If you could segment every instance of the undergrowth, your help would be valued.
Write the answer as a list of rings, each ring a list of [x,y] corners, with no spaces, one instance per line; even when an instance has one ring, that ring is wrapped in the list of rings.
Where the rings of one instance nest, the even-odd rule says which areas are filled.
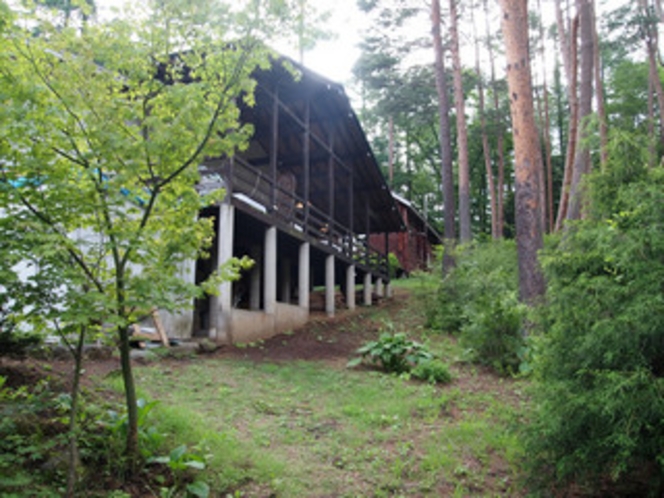
[[[437,275],[422,274],[416,277],[422,282],[416,293],[425,304],[427,327],[433,330],[458,336],[467,360],[489,366],[504,374],[515,374],[519,372],[526,350],[523,327],[526,310],[518,301],[518,287],[516,249],[514,241],[494,241],[459,247],[455,255],[456,266],[442,279]]]

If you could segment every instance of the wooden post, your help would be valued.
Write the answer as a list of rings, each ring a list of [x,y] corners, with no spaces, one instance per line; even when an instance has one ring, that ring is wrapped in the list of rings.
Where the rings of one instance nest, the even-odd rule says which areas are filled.
[[[169,347],[169,342],[159,315],[156,307],[151,310],[151,316],[154,323],[159,337],[164,347]]]

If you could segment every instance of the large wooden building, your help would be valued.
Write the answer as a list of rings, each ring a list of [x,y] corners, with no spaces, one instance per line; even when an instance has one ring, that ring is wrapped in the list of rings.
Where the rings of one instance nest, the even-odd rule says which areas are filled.
[[[304,324],[309,316],[311,289],[324,287],[326,312],[331,315],[335,313],[335,293],[341,289],[347,308],[355,308],[356,286],[363,286],[361,297],[364,304],[371,304],[372,294],[388,292],[387,237],[383,239],[383,246],[368,243],[371,233],[395,233],[405,229],[397,205],[385,182],[363,131],[342,86],[291,62],[296,75],[277,60],[270,70],[257,72],[256,104],[242,109],[241,119],[254,126],[254,135],[247,150],[232,157],[209,160],[201,167],[201,189],[225,187],[227,194],[224,203],[202,211],[201,216],[215,218],[216,235],[210,258],[193,262],[183,270],[183,278],[201,281],[231,256],[250,255],[257,264],[237,282],[222,284],[219,295],[197,301],[193,310],[166,316],[167,328],[175,337],[205,337],[222,342],[253,341]]]

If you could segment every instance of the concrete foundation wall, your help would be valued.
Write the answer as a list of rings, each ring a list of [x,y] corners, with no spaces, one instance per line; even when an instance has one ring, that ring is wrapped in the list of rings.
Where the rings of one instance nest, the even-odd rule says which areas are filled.
[[[263,312],[234,309],[231,316],[230,324],[232,331],[233,341],[237,343],[246,343],[269,338],[280,333],[285,332],[306,324],[308,317],[308,311],[297,306],[281,303],[276,303],[276,309],[274,314],[268,314]]]

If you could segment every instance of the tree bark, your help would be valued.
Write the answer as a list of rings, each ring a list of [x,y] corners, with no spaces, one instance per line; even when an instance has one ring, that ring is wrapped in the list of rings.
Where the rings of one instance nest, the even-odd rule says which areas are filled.
[[[647,123],[648,137],[648,164],[649,168],[655,167],[656,161],[656,154],[655,145],[656,141],[655,136],[655,125],[654,92],[652,78],[649,78],[648,85],[648,96],[647,100],[648,110],[648,119]]]
[[[118,326],[119,345],[122,377],[124,387],[127,412],[127,430],[125,451],[125,455],[127,459],[127,470],[130,475],[136,472],[139,454],[138,431],[138,412],[137,397],[130,356],[129,330],[127,326]]]
[[[495,60],[493,48],[491,41],[489,21],[489,12],[487,0],[483,0],[485,19],[485,30],[487,38],[488,51],[490,60],[491,76],[491,86],[492,90],[496,124],[495,131],[497,139],[498,170],[496,191],[497,227],[497,232],[498,238],[502,238],[504,229],[504,195],[505,185],[504,178],[505,164],[504,143],[502,117],[498,93],[498,87],[495,74]]]
[[[432,0],[431,14],[432,32],[435,61],[435,73],[436,87],[439,103],[439,140],[441,159],[441,173],[444,211],[444,240],[443,273],[446,274],[454,265],[454,259],[452,253],[456,236],[455,231],[455,207],[453,175],[451,137],[450,126],[448,117],[450,108],[445,69],[443,47],[441,34],[440,11],[440,0]]]
[[[664,89],[659,75],[658,54],[658,38],[657,29],[649,22],[650,16],[647,0],[638,0],[641,7],[645,25],[643,29],[644,35],[644,40],[646,45],[649,67],[649,77],[655,91],[659,110],[660,132],[660,141],[664,143]]]
[[[470,168],[468,152],[468,137],[464,97],[458,25],[457,0],[449,0],[450,14],[450,29],[453,66],[454,93],[457,118],[457,134],[459,193],[459,227],[460,243],[470,242],[472,237],[470,207]]]
[[[520,298],[524,303],[533,304],[544,294],[545,286],[544,279],[538,261],[537,252],[542,248],[543,244],[538,187],[540,183],[538,176],[542,169],[542,162],[540,142],[534,114],[532,80],[529,55],[528,34],[528,17],[527,0],[499,0],[503,11],[502,20],[502,29],[505,42],[507,65],[507,75],[514,142],[515,158],[515,204]]]
[[[575,155],[578,121],[577,75],[577,46],[578,18],[575,18],[572,24],[572,33],[570,37],[571,43],[570,48],[572,55],[570,73],[568,83],[568,97],[570,112],[570,118],[569,122],[563,182],[561,187],[559,203],[555,229],[556,231],[560,230],[567,216],[570,188],[572,176],[573,162]]]
[[[554,228],[553,188],[553,183],[552,150],[550,132],[551,134],[551,125],[549,103],[549,97],[547,71],[546,54],[543,41],[545,38],[544,28],[542,22],[539,23],[540,31],[540,36],[542,40],[542,44],[540,48],[540,55],[542,63],[542,67],[546,69],[543,72],[543,88],[544,110],[543,123],[544,129],[543,134],[546,159],[545,163],[546,175],[546,191],[545,202],[546,208],[542,210],[545,214],[544,218],[544,225],[548,232],[552,232]],[[541,12],[541,2],[538,0],[537,7]]]
[[[593,4],[592,15],[593,21],[594,61],[594,74],[596,97],[596,106],[599,123],[600,141],[600,164],[603,169],[608,161],[608,123],[606,114],[601,61],[601,54],[598,36],[596,10]]]
[[[74,368],[72,384],[70,392],[71,400],[71,404],[69,412],[69,432],[68,436],[69,440],[68,444],[69,448],[66,494],[67,498],[73,498],[75,495],[75,491],[78,475],[79,459],[78,436],[78,419],[79,405],[80,383],[83,361],[83,349],[85,342],[87,329],[86,326],[82,326],[79,331],[77,343],[75,348],[70,348],[74,359]]]
[[[567,217],[568,220],[576,220],[582,217],[583,203],[582,180],[590,172],[591,166],[590,152],[586,140],[588,136],[588,118],[592,115],[594,64],[594,32],[592,10],[592,0],[577,0],[576,4],[579,18],[580,50],[579,112],[576,145]]]
[[[495,241],[500,237],[498,229],[498,215],[496,201],[496,194],[490,147],[486,121],[485,100],[484,86],[482,74],[480,68],[480,58],[479,39],[473,13],[473,9],[471,9],[471,16],[473,29],[475,53],[475,69],[478,80],[477,86],[478,96],[478,111],[480,119],[483,155],[485,166],[486,181],[489,198],[491,218],[491,231],[492,237]]]

